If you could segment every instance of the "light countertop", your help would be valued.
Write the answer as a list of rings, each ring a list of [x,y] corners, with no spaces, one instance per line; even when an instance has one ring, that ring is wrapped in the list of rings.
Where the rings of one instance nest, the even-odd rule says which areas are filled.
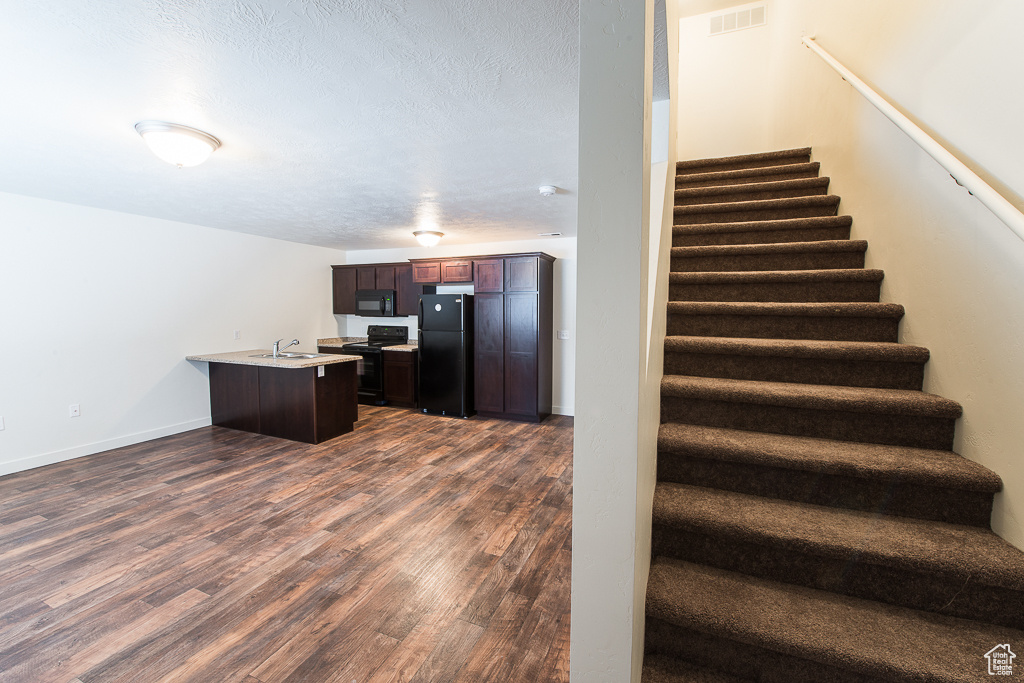
[[[192,361],[211,362],[285,368],[308,368],[337,363],[357,361],[361,360],[360,356],[340,354],[326,354],[313,358],[292,359],[278,358],[280,359],[252,357],[259,354],[270,353],[272,350],[254,349],[250,350],[213,354],[197,355],[186,356],[186,360]]]
[[[368,341],[366,337],[337,337],[335,338],[326,338],[317,340],[317,347],[327,347],[331,348],[340,347],[345,343],[360,342]],[[399,351],[414,352],[418,350],[417,340],[411,340],[406,344],[385,347],[384,350],[391,351]]]

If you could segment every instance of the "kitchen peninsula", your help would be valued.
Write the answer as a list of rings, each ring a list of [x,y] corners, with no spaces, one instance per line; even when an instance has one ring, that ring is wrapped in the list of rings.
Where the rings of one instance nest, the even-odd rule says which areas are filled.
[[[352,431],[358,416],[356,367],[359,356],[331,354],[307,354],[302,358],[273,358],[261,357],[271,353],[265,350],[249,350],[236,352],[187,356],[185,360],[209,363],[211,417],[214,425],[309,443],[316,444]]]

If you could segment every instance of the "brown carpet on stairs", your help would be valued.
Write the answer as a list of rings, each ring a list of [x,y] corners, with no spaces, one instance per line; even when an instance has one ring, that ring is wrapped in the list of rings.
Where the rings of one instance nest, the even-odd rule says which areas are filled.
[[[959,404],[921,391],[928,349],[898,344],[902,305],[878,302],[883,271],[864,269],[865,241],[850,240],[851,217],[839,215],[840,198],[827,193],[829,182],[805,148],[678,163],[658,463],[652,542],[654,555],[647,596],[645,683],[953,681],[989,681],[984,653],[1005,642],[1024,656],[1024,555],[991,532],[989,523],[999,476],[951,451]]]

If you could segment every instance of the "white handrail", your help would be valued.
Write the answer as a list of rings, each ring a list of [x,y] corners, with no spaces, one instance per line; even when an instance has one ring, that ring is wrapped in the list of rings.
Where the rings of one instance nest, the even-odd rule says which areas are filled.
[[[847,81],[875,107],[903,131],[929,155],[951,174],[954,180],[970,192],[1012,230],[1020,239],[1024,240],[1024,214],[934,139],[817,44],[813,37],[804,37],[801,42],[818,55]]]

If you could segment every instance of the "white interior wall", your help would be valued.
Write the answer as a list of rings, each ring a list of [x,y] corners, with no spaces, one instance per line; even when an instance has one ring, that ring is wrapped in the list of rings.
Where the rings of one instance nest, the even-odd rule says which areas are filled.
[[[570,680],[576,683],[620,683],[637,678],[642,650],[642,614],[636,606],[638,460],[643,352],[642,341],[646,333],[650,171],[650,140],[654,0],[630,3],[580,0],[580,92],[577,336],[586,342],[577,347],[577,365],[585,370],[576,376],[577,404],[574,439],[574,506],[570,656]]]
[[[884,268],[883,299],[907,306],[900,340],[931,348],[924,389],[962,402],[965,413],[957,429],[956,450],[996,471],[1004,479],[1004,490],[997,498],[992,527],[1010,541],[1024,548],[1024,466],[1020,454],[1024,425],[1019,415],[1024,396],[1024,301],[1018,291],[1024,272],[1024,244],[818,58],[800,44],[801,36],[813,34],[821,45],[952,150],[1020,208],[1024,208],[1024,165],[1019,164],[1024,135],[1018,120],[1024,105],[1017,31],[1024,22],[1024,4],[1010,0],[982,0],[970,3],[936,3],[925,0],[837,0],[826,4],[812,0],[772,0],[768,15],[769,26],[713,38],[698,38],[690,24],[703,18],[683,19],[679,85],[687,91],[687,110],[680,112],[679,156],[684,159],[810,145],[832,183],[829,191],[842,196],[841,212],[854,216],[853,237],[869,240],[868,267]],[[746,102],[719,96],[715,83],[742,82],[753,69],[760,73],[764,36],[772,40],[767,89],[752,89]],[[739,106],[752,130],[739,147],[731,113]],[[739,46],[729,53],[720,41],[728,37]]]
[[[0,251],[0,290],[6,294],[3,309],[3,352],[0,358],[0,411],[5,429],[0,432],[0,475],[122,446],[210,424],[207,364],[184,361],[185,355],[269,347],[276,338],[301,339],[301,349],[314,350],[316,337],[337,335],[337,325],[330,313],[330,264],[345,260],[339,251],[10,194],[0,193],[3,245]],[[68,406],[80,404],[81,417],[69,418]]]
[[[553,413],[573,416],[575,408],[574,394],[575,384],[576,347],[576,238],[560,237],[518,241],[482,243],[467,245],[439,245],[429,248],[416,246],[402,249],[354,250],[346,252],[346,264],[401,262],[416,258],[447,257],[512,253],[543,252],[555,257],[553,272],[553,327],[556,338],[552,341],[552,362],[553,382],[552,391]],[[338,315],[339,328],[345,336],[365,336],[368,324],[408,325],[410,338],[417,337],[416,317],[392,318],[372,318],[349,315]],[[540,201],[572,201],[561,194]],[[570,337],[566,340],[556,339],[558,330],[566,331]]]
[[[765,3],[769,25],[709,37],[709,17],[717,12],[684,18],[675,23],[679,30],[678,69],[677,83],[680,102],[678,108],[678,159],[693,159],[765,151],[771,132],[770,119],[764,115],[769,111],[776,76],[771,27],[774,18],[774,0]],[[750,5],[740,5],[727,10],[732,12]]]

